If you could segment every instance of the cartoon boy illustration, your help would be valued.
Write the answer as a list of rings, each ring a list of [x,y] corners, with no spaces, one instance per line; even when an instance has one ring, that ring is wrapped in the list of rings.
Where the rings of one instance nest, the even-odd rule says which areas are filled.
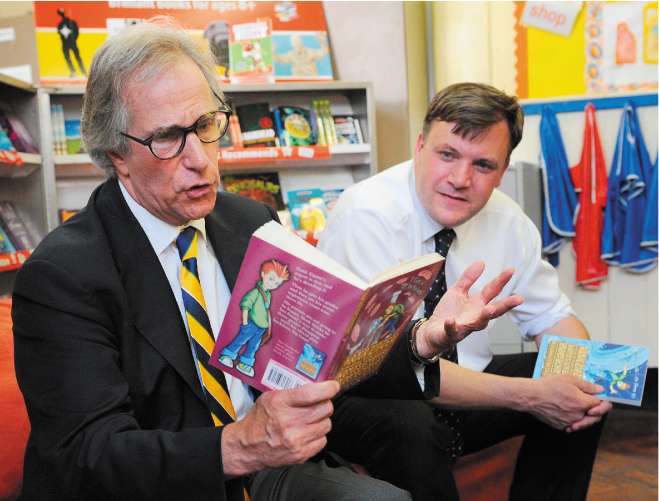
[[[239,361],[235,366],[237,370],[250,377],[254,376],[255,355],[260,346],[268,342],[271,335],[271,319],[270,315],[271,291],[276,289],[285,281],[289,279],[289,272],[287,266],[276,260],[272,259],[261,263],[260,274],[261,279],[257,281],[256,286],[245,294],[240,303],[240,308],[242,312],[242,322],[239,331],[232,341],[221,351],[219,362],[228,367],[233,367],[234,361],[239,357]],[[238,353],[245,347],[243,353]]]

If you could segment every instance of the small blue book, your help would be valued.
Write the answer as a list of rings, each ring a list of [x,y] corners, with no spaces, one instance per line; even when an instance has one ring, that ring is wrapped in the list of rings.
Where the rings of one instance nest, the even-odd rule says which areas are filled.
[[[572,374],[603,387],[604,391],[596,396],[617,403],[637,406],[641,405],[648,363],[649,352],[646,347],[633,345],[623,345],[591,340],[578,339],[545,335],[542,340],[532,378],[553,374]]]

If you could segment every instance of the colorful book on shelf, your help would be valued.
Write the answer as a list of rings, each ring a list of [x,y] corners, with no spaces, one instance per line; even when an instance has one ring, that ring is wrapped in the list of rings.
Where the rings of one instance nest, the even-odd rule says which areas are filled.
[[[294,229],[317,234],[325,229],[328,215],[327,207],[325,201],[323,190],[319,188],[313,188],[311,189],[292,190],[287,192],[288,206],[292,219]]]
[[[229,25],[229,48],[230,82],[235,83],[274,83],[272,44],[272,31],[270,19],[259,19],[253,22]]]
[[[0,150],[5,151],[15,151],[15,148],[13,144],[10,140],[8,135],[4,128],[0,127]]]
[[[274,72],[275,79],[280,80],[333,80],[332,66],[327,31],[287,31],[283,32],[275,31],[272,35],[273,46]]]
[[[222,175],[222,182],[224,189],[228,192],[235,193],[265,203],[277,211],[285,209],[283,201],[278,172],[266,172],[268,173],[244,174],[236,174]]]
[[[229,27],[227,22],[223,20],[217,20],[208,25],[204,31],[204,36],[208,41],[216,66],[218,73],[222,79],[227,80],[229,76]]]
[[[0,201],[0,223],[3,229],[9,237],[16,250],[30,250],[34,248],[33,241],[23,221],[16,210],[12,202],[6,201]]]
[[[605,389],[597,397],[614,402],[637,406],[641,405],[648,364],[649,351],[646,347],[634,345],[624,345],[591,340],[578,339],[549,335],[545,335],[541,343],[533,376],[535,378],[553,374],[571,374],[601,386]]]
[[[268,103],[262,102],[237,106],[236,110],[241,132],[241,139],[244,147],[260,146],[276,146],[274,124]]]
[[[29,132],[22,122],[11,109],[6,105],[0,102],[0,128],[5,130],[9,139],[17,151],[27,153],[39,153]]]
[[[67,154],[75,154],[84,153],[84,149],[81,138],[81,119],[65,119],[65,137]]]
[[[291,388],[318,381],[333,379],[338,380],[344,390],[375,374],[419,306],[443,263],[443,258],[435,253],[393,267],[369,283],[362,281],[355,275],[275,222],[269,222],[258,229],[251,238],[211,358],[212,364],[260,390]]]
[[[55,104],[51,104],[51,125],[53,141],[53,147],[55,155],[67,155],[65,127],[64,109],[62,104],[53,103]]]
[[[359,120],[357,118],[350,115],[343,116],[333,116],[335,130],[336,132],[337,144],[361,144],[364,142]]]
[[[12,242],[7,234],[0,225],[0,254],[11,253],[17,251]]]
[[[275,127],[281,146],[306,146],[316,144],[316,139],[312,129],[310,111],[304,108],[293,106],[282,106],[274,109],[273,112]]]
[[[329,100],[325,99],[317,99],[312,101],[312,107],[316,121],[316,125],[318,132],[318,140],[317,144],[330,146],[336,144],[337,144],[337,137],[331,110],[331,105]]]

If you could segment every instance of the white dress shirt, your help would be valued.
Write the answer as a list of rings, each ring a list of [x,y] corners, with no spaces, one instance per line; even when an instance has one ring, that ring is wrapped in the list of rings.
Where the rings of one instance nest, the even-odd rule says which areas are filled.
[[[176,245],[176,240],[183,228],[171,225],[157,218],[136,202],[121,183],[119,182],[122,193],[131,211],[144,231],[164,270],[177,303],[184,323],[189,335],[179,277],[181,261]],[[198,242],[198,272],[213,336],[216,337],[227,310],[230,298],[230,291],[219,263],[210,244],[206,238],[205,223],[203,219],[190,221],[189,225],[194,227],[201,233]],[[242,419],[253,404],[253,397],[248,386],[237,378],[225,373],[226,380],[231,400],[238,420]]]
[[[328,225],[320,237],[319,248],[367,281],[384,270],[399,263],[434,251],[434,234],[443,228],[424,209],[416,193],[412,159],[393,167],[348,188],[341,196],[330,216]],[[514,267],[516,272],[499,297],[520,293],[526,300],[509,314],[519,327],[526,340],[531,339],[573,312],[568,299],[559,289],[558,278],[554,268],[541,258],[541,239],[536,227],[515,202],[506,195],[495,189],[490,199],[480,212],[464,223],[454,228],[456,236],[450,248],[445,264],[447,285],[451,286],[473,261],[482,260],[486,265],[484,273],[474,285],[471,291],[478,291],[505,268]],[[457,345],[459,364],[477,371],[483,370],[492,359],[488,336],[492,321],[487,329],[473,333]],[[416,316],[423,316],[421,307]]]

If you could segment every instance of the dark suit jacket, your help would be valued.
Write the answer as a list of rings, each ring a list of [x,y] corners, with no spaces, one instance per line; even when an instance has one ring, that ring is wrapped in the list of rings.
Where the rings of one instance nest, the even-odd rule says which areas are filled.
[[[116,180],[108,180],[94,192],[87,206],[80,214],[48,235],[18,273],[14,290],[12,315],[14,324],[16,374],[26,402],[32,427],[25,458],[23,494],[25,499],[230,499],[222,469],[220,448],[222,428],[213,427],[194,368],[183,321],[161,265],[148,240],[123,199]],[[276,216],[272,210],[248,199],[220,193],[215,210],[206,218],[207,233],[229,285],[232,289],[250,237],[256,228]],[[377,380],[369,381],[362,391],[380,396],[383,392],[399,398],[421,398],[404,343],[400,343]]]

